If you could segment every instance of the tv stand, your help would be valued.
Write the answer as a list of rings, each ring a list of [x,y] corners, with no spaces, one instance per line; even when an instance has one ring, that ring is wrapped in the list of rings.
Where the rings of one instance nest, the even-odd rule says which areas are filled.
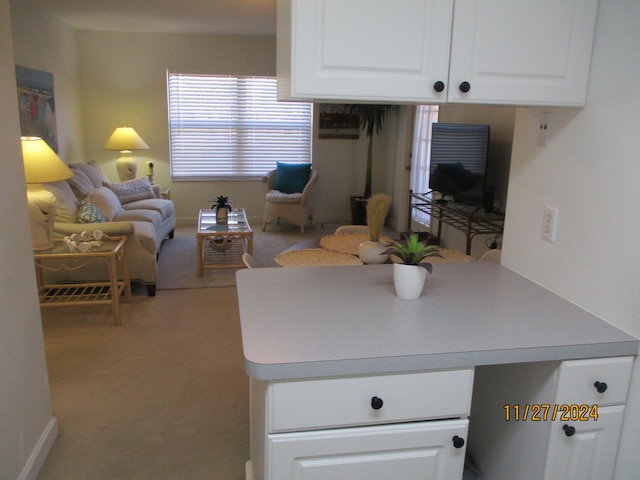
[[[410,191],[409,202],[410,207],[408,221],[410,226],[412,211],[415,209],[430,215],[432,219],[438,222],[436,237],[438,244],[441,240],[442,225],[446,224],[464,233],[466,237],[466,254],[470,256],[472,240],[475,236],[485,234],[502,234],[504,225],[504,215],[496,212],[486,211],[481,205],[449,201],[445,201],[441,198],[437,199],[432,198],[435,192],[417,193]]]

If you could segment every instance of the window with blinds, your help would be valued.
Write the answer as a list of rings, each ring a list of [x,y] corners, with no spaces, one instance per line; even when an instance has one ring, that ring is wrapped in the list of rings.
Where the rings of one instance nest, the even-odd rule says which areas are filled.
[[[255,77],[204,75],[176,73],[168,72],[168,92],[171,174],[172,180],[247,180],[258,179],[275,167],[277,161],[292,163],[309,163],[311,157],[312,103],[276,102],[276,79],[272,77]]]

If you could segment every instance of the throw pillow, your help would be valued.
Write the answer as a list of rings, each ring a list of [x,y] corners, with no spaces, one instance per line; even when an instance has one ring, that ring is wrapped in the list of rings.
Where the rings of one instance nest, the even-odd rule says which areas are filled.
[[[80,169],[70,166],[71,171],[75,174],[73,177],[67,180],[76,196],[81,199],[85,198],[88,193],[95,187],[90,179],[85,172]]]
[[[69,168],[73,171],[75,169],[83,171],[87,176],[90,180],[94,188],[97,188],[103,186],[103,182],[107,180],[106,179],[101,169],[97,163],[93,162],[87,163],[77,163],[69,165]]]
[[[78,223],[77,214],[79,204],[78,200],[71,187],[67,181],[58,181],[60,182],[47,183],[43,184],[43,188],[51,193],[55,196],[55,206],[56,208],[55,221],[63,223]]]
[[[103,214],[97,206],[89,201],[85,200],[80,200],[80,206],[78,212],[78,218],[81,223],[101,223],[106,221],[106,220]]]
[[[133,201],[151,198],[155,198],[153,188],[146,177],[141,177],[141,178],[130,180],[120,183],[111,183],[105,182],[104,185],[114,192],[122,204],[125,204]]]
[[[92,203],[94,203],[103,214],[107,222],[112,221],[117,214],[123,209],[117,196],[108,188],[103,186],[93,190],[87,195],[86,199]]]
[[[302,193],[309,179],[310,174],[311,164],[294,164],[279,162],[277,162],[275,189],[281,192],[290,194],[293,193]]]

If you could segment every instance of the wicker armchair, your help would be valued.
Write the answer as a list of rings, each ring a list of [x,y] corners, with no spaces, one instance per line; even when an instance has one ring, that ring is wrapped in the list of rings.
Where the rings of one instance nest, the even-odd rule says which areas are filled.
[[[267,192],[263,215],[263,226],[262,230],[265,231],[267,224],[275,219],[279,223],[280,217],[284,217],[294,224],[300,226],[300,233],[304,235],[304,228],[307,221],[311,222],[312,218],[309,202],[310,195],[313,188],[319,177],[318,171],[311,169],[309,180],[306,185],[302,193],[286,194],[274,189],[276,181],[276,170],[274,169],[266,174],[261,181],[267,184]]]

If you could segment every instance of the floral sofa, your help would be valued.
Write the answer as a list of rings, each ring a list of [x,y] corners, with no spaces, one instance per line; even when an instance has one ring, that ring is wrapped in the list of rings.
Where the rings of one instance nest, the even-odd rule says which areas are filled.
[[[127,236],[127,249],[129,257],[130,275],[131,281],[146,284],[149,296],[155,296],[155,287],[158,273],[157,260],[162,243],[167,238],[172,238],[176,223],[173,201],[161,198],[159,186],[151,185],[145,177],[118,183],[110,183],[98,165],[92,163],[79,163],[68,165],[75,176],[65,181],[44,184],[44,188],[52,193],[56,198],[56,218],[54,228],[54,234],[59,237],[98,229],[111,236]],[[47,281],[59,282],[64,281],[94,281],[108,278],[107,270],[99,261],[94,264],[74,272],[46,272]]]

